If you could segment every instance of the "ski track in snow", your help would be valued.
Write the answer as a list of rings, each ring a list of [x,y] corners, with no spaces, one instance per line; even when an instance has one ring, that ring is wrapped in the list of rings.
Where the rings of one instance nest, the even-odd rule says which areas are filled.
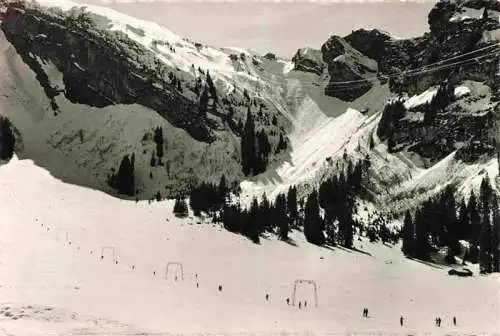
[[[294,232],[292,236],[299,248],[273,239],[263,239],[262,246],[256,246],[243,237],[229,233],[212,224],[195,224],[193,219],[178,219],[171,215],[172,201],[149,203],[118,200],[100,192],[63,183],[29,160],[14,160],[0,168],[0,201],[10,206],[2,208],[0,233],[0,333],[16,335],[78,334],[97,335],[148,333],[247,333],[275,334],[284,332],[341,333],[357,333],[452,334],[458,332],[491,335],[499,330],[498,277],[494,275],[462,279],[448,276],[446,267],[433,267],[403,258],[397,247],[374,245],[364,240],[356,242],[357,248],[369,254],[342,250],[319,248],[305,243],[301,233]],[[308,300],[308,309],[286,306],[285,299],[291,295],[293,281],[299,278],[314,279],[318,285],[318,308],[313,308],[314,302],[310,288],[299,286],[297,300]],[[167,261],[182,261],[184,269],[185,282],[163,278]],[[101,246],[114,246],[118,263],[114,265],[107,250],[104,260],[100,260]],[[444,322],[442,328],[433,327],[434,316],[441,316]],[[361,318],[361,311],[366,306],[370,311],[370,319]],[[460,327],[453,327],[449,321],[453,315],[457,316]],[[398,319],[402,313],[408,324],[401,329]],[[52,313],[34,313],[52,308]],[[266,293],[271,294],[269,303],[264,298]],[[194,285],[198,273],[199,289]],[[217,289],[218,284],[224,285],[221,293]],[[180,276],[179,270],[172,269],[172,273]],[[4,315],[10,308],[12,315]]]

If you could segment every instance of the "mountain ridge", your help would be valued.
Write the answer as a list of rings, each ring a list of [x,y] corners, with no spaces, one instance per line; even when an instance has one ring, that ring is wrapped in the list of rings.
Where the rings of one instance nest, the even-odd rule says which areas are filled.
[[[101,144],[84,155],[93,155],[92,151],[115,147],[111,158],[102,157],[90,166],[80,161],[92,171],[94,176],[79,182],[115,193],[107,184],[108,175],[117,169],[121,154],[135,152],[138,198],[150,198],[159,192],[162,197],[171,197],[202,181],[217,181],[224,173],[235,184],[246,178],[238,167],[241,163],[239,143],[248,110],[256,117],[256,127],[268,135],[271,146],[267,171],[243,183],[243,191],[251,196],[268,177],[277,174],[263,190],[276,187],[283,181],[283,173],[287,164],[303,176],[291,179],[284,185],[307,183],[332,166],[323,162],[333,154],[339,160],[346,148],[350,158],[357,157],[351,134],[345,134],[351,139],[339,147],[313,140],[304,154],[308,159],[302,163],[294,162],[295,153],[315,131],[329,124],[336,125],[335,119],[350,109],[359,111],[368,118],[378,114],[360,138],[368,145],[387,102],[398,97],[412,97],[435,88],[446,76],[457,87],[467,78],[470,101],[461,96],[455,104],[455,115],[469,113],[470,104],[489,106],[482,113],[489,118],[485,127],[491,130],[498,93],[496,73],[489,75],[498,63],[491,51],[496,51],[495,37],[500,25],[491,18],[497,13],[493,1],[462,2],[454,5],[439,2],[429,16],[431,33],[415,39],[395,39],[378,30],[357,30],[344,37],[333,36],[320,49],[299,49],[291,63],[268,55],[263,56],[237,48],[215,48],[181,38],[157,25],[119,15],[112,11],[95,6],[71,10],[75,3],[49,0],[42,0],[44,7],[59,6],[68,12],[20,3],[9,5],[1,26],[11,44],[17,47],[25,63],[31,66],[49,99],[49,106],[57,113],[58,100],[69,99],[69,106],[108,105],[113,109],[118,106],[115,102],[136,103],[160,113],[169,121],[164,129],[178,128],[187,130],[188,136],[177,144],[183,148],[189,139],[213,144],[201,145],[202,151],[190,154],[196,162],[205,156],[211,164],[188,164],[190,159],[170,155],[172,149],[164,148],[165,158],[157,158],[152,133],[162,122],[158,119],[133,140],[145,144],[140,146],[130,144],[125,147],[104,137]],[[56,38],[43,33],[43,20],[35,19],[29,30],[15,28],[15,22],[25,25],[18,17],[16,6],[26,6],[36,19],[38,13],[56,18],[48,19],[74,25],[72,29],[80,34],[94,30],[99,34],[110,34],[123,49],[136,69],[140,69],[139,63],[152,64],[152,68],[140,70],[155,79],[144,85],[144,75],[134,73],[127,67],[109,80],[99,74],[109,70],[95,70],[88,60],[95,59],[99,49],[86,48],[87,57],[80,60],[58,60],[56,45],[67,42],[45,41]],[[496,147],[490,143],[491,135],[475,131],[477,118],[459,118],[449,125],[451,113],[442,114],[449,145],[440,155],[432,139],[443,135],[428,133],[429,126],[421,125],[420,116],[425,114],[426,105],[413,106],[410,119],[394,120],[393,133],[380,139],[381,143],[389,141],[389,156],[415,142],[418,148],[429,142],[431,150],[409,149],[422,157],[416,161],[436,162],[455,151],[455,143],[466,143],[459,152],[473,162],[484,154],[491,158]],[[87,141],[76,143],[82,132],[75,128],[68,134],[56,128],[52,131],[51,149],[69,156]],[[470,2],[475,6],[491,7],[488,19],[461,17],[453,20]],[[472,51],[477,61],[460,55],[472,52],[456,41],[468,40],[478,32],[483,32],[475,42],[476,50],[490,46],[482,52]],[[155,98],[161,91],[185,101],[188,107],[185,114],[175,107],[175,101]],[[208,87],[208,74],[213,77],[214,89],[208,92],[208,103],[204,109],[200,99],[203,86]],[[122,83],[124,78],[129,83],[137,83],[131,95],[129,86],[117,89],[108,83]],[[104,97],[115,96],[120,99],[106,103],[94,97],[102,91]],[[171,131],[165,131],[165,146],[176,142]],[[62,71],[62,79],[57,86],[47,72],[54,74]],[[85,72],[92,73],[87,84],[75,79]],[[438,49],[434,45],[440,38],[451,47]],[[313,156],[309,150],[317,151],[316,146],[324,146],[324,154]],[[151,166],[153,156],[166,169]],[[283,138],[289,149],[278,153]],[[31,58],[23,50],[32,50],[39,55]],[[77,36],[69,38],[80,44],[86,40]],[[157,188],[161,181],[168,182],[167,189]],[[23,40],[24,34],[32,34],[29,44]],[[203,109],[207,112],[207,116],[196,121]],[[47,61],[58,69],[47,70]],[[447,61],[451,56],[460,67]],[[93,130],[89,128],[83,132],[92,134]],[[483,88],[473,81],[483,82]],[[491,104],[481,104],[491,98]],[[9,18],[10,12],[18,18]]]

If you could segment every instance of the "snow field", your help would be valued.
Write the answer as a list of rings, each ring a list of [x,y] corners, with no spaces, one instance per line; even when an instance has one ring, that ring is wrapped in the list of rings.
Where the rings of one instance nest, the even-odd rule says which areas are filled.
[[[273,239],[263,239],[262,246],[257,246],[240,236],[231,234],[209,224],[193,224],[191,219],[177,219],[171,215],[172,202],[138,203],[118,200],[99,192],[62,183],[28,160],[15,160],[0,169],[0,198],[5,206],[0,227],[0,294],[2,302],[15,306],[48,306],[103,320],[99,327],[113,331],[118,322],[125,329],[152,332],[262,332],[266,334],[285,331],[323,333],[369,332],[440,333],[470,332],[491,334],[498,329],[498,279],[493,276],[465,279],[449,277],[444,268],[433,267],[404,259],[398,249],[357,241],[357,247],[366,253],[316,247],[305,243],[302,234],[297,232],[292,235],[299,248]],[[305,286],[298,289],[297,300],[309,302],[306,310],[287,306],[285,300],[291,296],[293,281],[302,278],[315,280],[318,285],[318,308],[313,308],[312,290]],[[184,267],[185,282],[164,279],[164,266],[169,261],[181,261]],[[34,323],[30,317],[18,320],[0,320],[0,326],[11,332],[21,329],[27,319],[26,329]],[[81,322],[70,319],[59,324],[45,320],[45,330],[61,331]],[[107,255],[100,261],[100,246],[114,246],[119,264],[114,264]],[[438,315],[443,318],[443,326],[437,331],[432,319]],[[365,306],[370,309],[370,318],[362,319],[361,312]],[[459,328],[452,327],[450,321],[452,315],[458,316]],[[398,323],[401,313],[409,324],[402,329]],[[195,284],[195,272],[199,277],[199,289]],[[72,245],[65,241],[66,230]],[[217,290],[218,284],[223,286],[222,293]],[[265,294],[270,294],[270,301],[265,301]]]

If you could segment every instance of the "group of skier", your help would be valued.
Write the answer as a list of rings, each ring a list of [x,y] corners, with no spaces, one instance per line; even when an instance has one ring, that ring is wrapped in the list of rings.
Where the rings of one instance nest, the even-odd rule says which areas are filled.
[[[442,320],[440,317],[436,317],[435,320],[435,325],[438,327],[440,327],[442,322]],[[364,308],[362,313],[363,317],[368,317],[368,309],[366,308]],[[404,317],[402,316],[400,316],[400,326],[403,326],[404,324]],[[454,315],[452,321],[454,326],[458,325],[457,324],[457,321],[455,316]]]

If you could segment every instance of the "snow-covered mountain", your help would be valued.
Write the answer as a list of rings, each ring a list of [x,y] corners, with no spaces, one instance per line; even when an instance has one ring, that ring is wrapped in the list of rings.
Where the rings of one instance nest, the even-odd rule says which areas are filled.
[[[500,26],[498,0],[439,1],[429,15],[429,33],[414,39],[398,39],[378,30],[358,30],[345,37],[333,35],[321,46],[300,48],[290,61],[237,48],[218,48],[180,37],[165,28],[94,5],[84,6],[64,0],[6,2],[0,9],[0,154],[5,155],[8,129],[15,136],[15,156],[0,167],[0,199],[3,203],[0,230],[0,332],[6,335],[172,333],[354,333],[452,334],[457,332],[489,335],[499,330],[498,282],[495,274],[478,277],[479,265],[470,263],[473,278],[449,277],[450,266],[405,258],[399,248],[370,242],[367,235],[356,234],[353,249],[308,244],[300,230],[291,230],[287,243],[266,232],[260,245],[254,245],[205,218],[178,218],[172,215],[173,201],[144,202],[153,197],[175,197],[201,182],[218,182],[223,174],[245,205],[265,193],[271,199],[297,185],[300,198],[349,166],[347,162],[369,161],[369,170],[364,175],[355,220],[366,230],[381,213],[399,227],[401,216],[451,185],[458,200],[476,190],[487,176],[497,194],[500,190],[499,171]],[[251,168],[259,174],[244,175],[245,140],[252,134],[260,165]],[[314,280],[318,291],[318,307],[311,283],[299,283],[296,301],[308,302],[308,307],[286,305],[297,279]],[[184,274],[175,263],[167,280],[166,263],[182,262]],[[444,247],[436,245],[432,253],[442,262]],[[437,315],[444,319],[440,330],[432,324]],[[370,318],[360,318],[363,307],[370,308]],[[458,326],[451,325],[452,316],[458,317]],[[254,119],[254,128],[249,126],[248,115]]]
[[[262,188],[271,194],[290,184],[300,184],[321,176],[344,151],[354,157],[372,153],[375,172],[386,171],[387,175],[372,183],[376,194],[392,186],[394,181],[416,183],[412,178],[454,152],[459,144],[483,141],[477,134],[456,135],[454,122],[448,132],[450,145],[438,155],[407,147],[410,142],[423,143],[422,132],[409,135],[405,129],[400,130],[402,144],[396,153],[387,153],[383,142],[375,148],[367,148],[384,106],[396,93],[406,92],[409,97],[405,104],[413,110],[413,120],[418,120],[419,97],[437,88],[444,76],[453,80],[468,93],[457,99],[454,110],[483,114],[492,111],[495,101],[496,72],[491,72],[497,62],[494,54],[498,49],[490,40],[496,41],[499,14],[491,4],[489,22],[467,17],[456,18],[471,3],[477,8],[482,2],[468,2],[464,5],[437,5],[430,15],[431,33],[413,40],[397,40],[380,31],[357,31],[344,38],[332,36],[319,51],[309,48],[299,49],[292,62],[236,48],[216,48],[176,36],[166,28],[93,5],[83,7],[69,1],[42,0],[37,3],[8,3],[2,22],[3,113],[7,114],[21,134],[18,147],[21,156],[28,157],[66,181],[113,192],[108,185],[108,177],[118,170],[122,156],[134,153],[135,187],[138,198],[150,198],[158,192],[163,196],[173,196],[195,182],[218,180],[223,173],[233,182],[242,181],[240,140],[248,109],[255,115],[257,129],[264,130],[271,144],[268,171],[243,184],[243,191],[252,194]],[[156,127],[162,127],[164,154],[161,164],[153,164],[158,147],[153,137]],[[490,175],[496,175],[491,150],[482,150],[470,163],[478,161],[491,168]],[[483,51],[464,56],[471,46],[484,47]],[[407,77],[394,77],[394,70],[409,72]],[[203,103],[203,92],[210,82],[207,94]],[[460,181],[470,180],[471,176],[461,176]],[[467,61],[474,55],[477,65]],[[279,148],[280,139],[289,144]],[[466,60],[464,65],[451,65]],[[436,50],[437,43],[446,43]],[[381,156],[386,163],[375,160]],[[460,44],[465,40],[472,45]]]
[[[166,28],[93,5],[83,6],[64,0],[41,0],[36,3],[28,2],[8,3],[2,16],[2,113],[7,114],[20,134],[17,147],[20,156],[31,158],[63,180],[115,193],[108,183],[110,175],[116,174],[123,156],[134,154],[135,194],[139,199],[150,198],[159,192],[162,197],[172,196],[201,181],[217,181],[223,173],[233,184],[242,181],[240,140],[248,109],[255,116],[256,130],[264,130],[271,145],[266,172],[242,183],[243,195],[254,195],[262,191],[272,195],[291,185],[309,184],[326,176],[345,152],[352,160],[370,155],[375,179],[368,183],[378,202],[387,202],[395,197],[407,199],[422,182],[421,178],[441,166],[447,166],[452,173],[437,185],[444,186],[451,181],[463,185],[462,190],[468,190],[468,181],[488,171],[491,178],[497,175],[499,165],[494,159],[494,148],[488,144],[488,134],[476,130],[488,128],[491,132],[498,95],[498,3],[493,1],[439,2],[429,15],[430,32],[422,37],[408,40],[395,39],[383,32],[359,30],[345,37],[333,36],[318,50],[307,48],[299,49],[291,62],[237,48],[217,48],[176,36]],[[425,103],[445,78],[456,86],[457,96],[437,125],[421,126]],[[375,133],[385,104],[396,96],[405,97],[405,106],[411,111],[397,126],[388,152],[387,139],[380,139]],[[163,157],[159,156],[154,130],[160,126],[163,132]],[[483,11],[486,6],[488,19],[461,15],[470,10]],[[433,184],[424,187],[428,192],[437,191]],[[445,137],[446,145],[437,145]]]

